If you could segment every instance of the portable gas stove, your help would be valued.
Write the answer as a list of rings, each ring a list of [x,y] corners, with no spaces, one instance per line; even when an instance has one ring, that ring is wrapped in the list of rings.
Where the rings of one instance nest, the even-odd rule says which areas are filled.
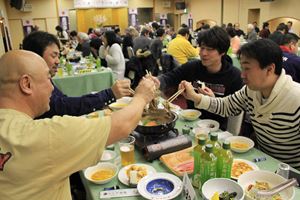
[[[192,142],[190,138],[188,136],[180,134],[177,129],[174,128],[169,131],[163,134],[148,134],[146,135],[135,131],[131,134],[136,138],[135,144],[138,150],[142,151],[143,154],[145,158],[149,161],[151,161],[160,157],[161,155],[181,150],[192,146]]]

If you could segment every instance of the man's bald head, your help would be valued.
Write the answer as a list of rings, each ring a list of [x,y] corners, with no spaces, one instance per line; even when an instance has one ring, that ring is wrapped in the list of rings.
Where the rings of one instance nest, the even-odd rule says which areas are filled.
[[[38,55],[32,52],[23,50],[13,50],[3,55],[0,59],[0,90],[6,88],[9,84],[16,83],[22,75],[27,74],[29,74],[33,76],[38,76],[38,73],[41,69],[41,65],[47,68],[47,66],[44,60]]]
[[[53,86],[50,80],[51,78],[48,67],[46,63],[43,58],[36,54],[32,52],[23,50],[15,50],[7,53],[3,55],[0,59],[0,108],[14,109],[18,111],[23,112],[34,118],[42,114],[50,109],[49,105],[50,99],[51,94],[53,90]]]

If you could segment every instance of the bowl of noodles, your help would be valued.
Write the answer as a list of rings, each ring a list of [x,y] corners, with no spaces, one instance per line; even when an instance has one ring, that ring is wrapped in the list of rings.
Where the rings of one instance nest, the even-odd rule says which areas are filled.
[[[274,195],[270,197],[259,197],[256,195],[256,191],[261,190],[268,190],[286,181],[286,179],[273,172],[261,170],[257,170],[255,171],[250,171],[243,174],[238,178],[238,184],[240,184],[244,190],[245,192],[245,199],[248,200],[258,200],[256,199],[265,200],[290,200],[294,199],[295,193],[294,188],[292,187],[286,189],[281,192]]]
[[[104,184],[109,182],[116,176],[118,172],[118,168],[115,164],[107,162],[101,162],[97,164],[97,165],[89,167],[84,171],[84,175],[86,179],[96,184]]]
[[[197,120],[201,115],[201,112],[197,110],[193,109],[185,109],[187,110],[182,110],[180,113],[180,117],[184,119],[184,120],[191,121]]]

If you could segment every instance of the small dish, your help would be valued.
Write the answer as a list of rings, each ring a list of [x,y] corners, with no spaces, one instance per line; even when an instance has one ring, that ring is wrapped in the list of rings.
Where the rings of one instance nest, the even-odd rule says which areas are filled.
[[[247,190],[250,184],[255,185],[256,181],[261,182],[267,183],[268,184],[270,188],[272,188],[286,181],[286,179],[273,172],[261,170],[256,170],[258,171],[254,171],[248,172],[242,175],[238,178],[238,182],[241,186],[245,192],[245,199],[248,200],[253,200],[255,199],[252,197],[252,193]],[[294,187],[290,187],[279,193],[282,199],[286,200],[290,200],[294,199],[295,193]]]
[[[129,182],[129,178],[126,173],[129,168],[133,165],[138,166],[146,167],[147,171],[147,175],[151,175],[155,173],[156,172],[155,168],[152,167],[152,166],[145,164],[137,163],[135,164],[129,165],[124,167],[119,171],[118,176],[119,181],[125,185],[129,186],[130,185]]]
[[[118,171],[118,167],[114,164],[106,162],[101,163],[101,162],[97,164],[97,165],[89,167],[84,171],[84,175],[86,179],[96,184],[104,184],[109,182],[117,175]],[[91,178],[94,176],[96,178]],[[99,177],[102,176],[102,178]],[[99,174],[94,174],[97,173]]]
[[[212,199],[212,198],[216,192],[219,194],[220,194],[226,191],[229,193],[235,192],[237,193],[236,197],[233,198],[236,200],[240,200],[244,199],[245,194],[243,189],[239,184],[232,180],[224,178],[213,178],[215,179],[211,179],[205,182],[202,187],[202,192],[203,198],[206,200],[208,200]]]
[[[197,110],[193,109],[185,109],[187,110],[182,110],[180,113],[180,115],[184,120],[191,121],[197,120],[201,115],[201,112]]]
[[[174,199],[176,197],[182,192],[182,188],[183,188],[182,182],[177,176],[167,173],[156,173],[150,176],[147,176],[141,179],[137,186],[138,191],[143,197],[147,199],[164,200]]]
[[[241,136],[232,136],[227,138],[226,141],[230,142],[231,150],[238,153],[244,153],[248,151],[254,147],[254,142],[249,138]]]
[[[233,161],[231,173],[231,178],[236,180],[243,174],[250,171],[259,170],[259,167],[254,163],[250,161],[242,159],[234,159]]]
[[[204,120],[200,120],[197,124],[198,127],[205,128],[209,128],[210,130],[210,132],[215,132],[219,130],[219,126],[220,126],[218,122],[214,120],[206,119]]]
[[[101,162],[107,162],[114,163],[114,159],[115,160],[117,156],[116,152],[109,150],[104,150],[101,158]]]

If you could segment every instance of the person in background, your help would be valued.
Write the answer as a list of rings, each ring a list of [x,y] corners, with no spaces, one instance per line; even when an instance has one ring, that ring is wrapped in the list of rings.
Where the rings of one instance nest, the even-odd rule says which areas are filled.
[[[55,115],[61,116],[66,115],[79,116],[93,112],[93,111],[102,109],[109,104],[124,96],[128,96],[131,94],[129,89],[130,87],[130,82],[126,80],[118,81],[109,89],[106,89],[94,94],[90,94],[77,97],[69,97],[65,95],[53,84],[54,89],[51,96],[50,103],[50,110],[39,117],[41,118],[49,118]],[[37,31],[30,34],[23,39],[23,49],[26,50],[31,51],[41,56],[46,62],[48,66],[50,73],[51,77],[54,77],[57,71],[57,67],[59,63],[60,45],[58,39],[53,35],[49,33],[41,31]]]
[[[286,75],[282,67],[282,52],[278,45],[269,39],[261,39],[256,41],[243,45],[238,53],[243,71],[241,75],[246,85],[240,90],[231,95],[224,98],[217,98],[195,93],[193,86],[188,82],[184,81],[179,85],[179,89],[185,89],[183,94],[187,99],[192,100],[197,108],[204,109],[210,112],[224,116],[237,115],[244,110],[250,114],[251,122],[254,128],[259,149],[271,156],[300,170],[300,114],[299,110],[300,106],[300,84],[293,81],[291,77]]]
[[[295,32],[292,30],[293,21],[292,23],[292,21],[288,21],[287,24],[288,28],[288,32],[291,33]]]
[[[129,59],[128,51],[128,47],[133,47],[133,40],[137,37],[138,37],[139,32],[138,34],[138,32],[134,27],[130,26],[127,30],[126,28],[126,33],[123,39],[122,51],[125,58]]]
[[[151,43],[151,39],[149,38],[149,34],[150,32],[148,28],[144,27],[141,32],[140,36],[136,37],[133,41],[133,50],[135,55],[138,49],[141,49],[142,51],[149,50],[150,45]]]
[[[298,55],[297,57],[298,51],[298,44],[299,38],[296,34],[292,33],[288,33],[284,35],[283,36],[282,43],[280,46],[281,49],[283,53],[283,68],[285,69],[286,73],[287,74],[291,76],[293,80],[299,83],[300,83],[300,58]]]
[[[193,60],[169,72],[158,77],[156,81],[160,86],[161,91],[166,92],[173,87],[177,87],[182,80],[186,80],[195,83],[200,80],[206,86],[200,89],[200,92],[206,95],[211,96],[224,97],[234,93],[242,87],[242,80],[240,76],[240,70],[232,65],[232,60],[227,54],[230,43],[229,37],[225,30],[216,26],[204,32],[199,39],[198,37],[198,42],[200,46],[200,54],[201,60]],[[201,109],[202,114],[199,118],[204,119],[213,119],[219,122],[221,130],[226,130],[227,124],[227,118],[221,117]],[[188,101],[188,108],[195,108],[192,102]]]
[[[77,39],[79,44],[80,44],[79,48],[77,48],[75,49],[82,52],[82,57],[85,57],[90,55],[91,53],[90,43],[90,39],[88,35],[87,34],[83,32],[79,32],[77,35]]]
[[[70,32],[70,44],[73,49],[76,49],[79,44],[77,38],[77,31],[74,30]]]
[[[106,60],[107,64],[107,67],[111,68],[114,75],[117,80],[121,80],[124,79],[125,69],[125,60],[121,47],[118,43],[118,41],[116,35],[113,31],[106,31],[101,38],[103,42],[103,44],[100,48],[99,53],[99,57]]]
[[[156,30],[156,34],[155,39],[152,40],[150,46],[150,50],[155,60],[157,60],[161,58],[163,46],[163,42],[162,41],[164,40],[165,34],[165,30],[162,28],[160,28]]]
[[[238,37],[242,36],[245,37],[245,35],[244,31],[240,29],[240,24],[239,23],[235,23],[234,26],[234,28]]]
[[[55,28],[57,32],[57,36],[62,43],[63,44],[65,44],[69,39],[68,33],[64,30],[63,29],[61,26],[57,25]]]
[[[268,22],[264,22],[263,25],[262,29],[259,33],[259,36],[262,38],[268,38],[271,33],[270,32],[269,27],[269,23]]]
[[[226,28],[226,30],[228,34],[230,37],[230,43],[231,53],[236,54],[239,49],[240,49],[241,43],[240,39],[236,34],[235,29],[231,27],[227,27],[229,28]]]
[[[277,26],[276,30],[277,31],[275,31],[271,34],[270,34],[268,38],[272,40],[276,43],[280,45],[282,44],[282,41],[283,37],[282,36],[287,33],[288,33],[288,26],[286,24],[282,23],[281,23]]]
[[[256,21],[255,21],[252,23],[257,34],[260,32],[259,28]]]
[[[199,57],[199,49],[193,47],[191,43],[188,40],[190,33],[188,28],[180,28],[177,35],[176,34],[176,38],[169,42],[167,50],[167,53],[171,55],[181,64],[187,63],[188,59],[195,58]]]
[[[115,28],[114,31],[115,33],[119,44],[121,44],[123,41],[120,29],[119,27]]]
[[[247,33],[246,38],[247,42],[252,42],[257,40],[257,34],[255,30],[253,25],[252,24],[248,24],[247,27]]]
[[[99,162],[106,146],[114,143],[121,139],[126,137],[134,130],[141,118],[145,106],[155,97],[155,83],[149,79],[143,79],[140,83],[130,104],[126,107],[105,117],[90,119],[81,117],[63,116],[56,116],[50,119],[33,120],[50,109],[49,102],[53,87],[48,67],[45,61],[35,53],[22,50],[14,50],[3,55],[0,59],[0,134],[1,160],[0,193],[1,199],[29,200],[72,200],[69,183],[69,176],[76,171],[82,170]]]
[[[102,41],[101,39],[97,37],[98,38],[95,38],[91,39],[90,44],[91,52],[94,58],[98,58],[99,56],[99,51],[101,44],[102,46]]]

